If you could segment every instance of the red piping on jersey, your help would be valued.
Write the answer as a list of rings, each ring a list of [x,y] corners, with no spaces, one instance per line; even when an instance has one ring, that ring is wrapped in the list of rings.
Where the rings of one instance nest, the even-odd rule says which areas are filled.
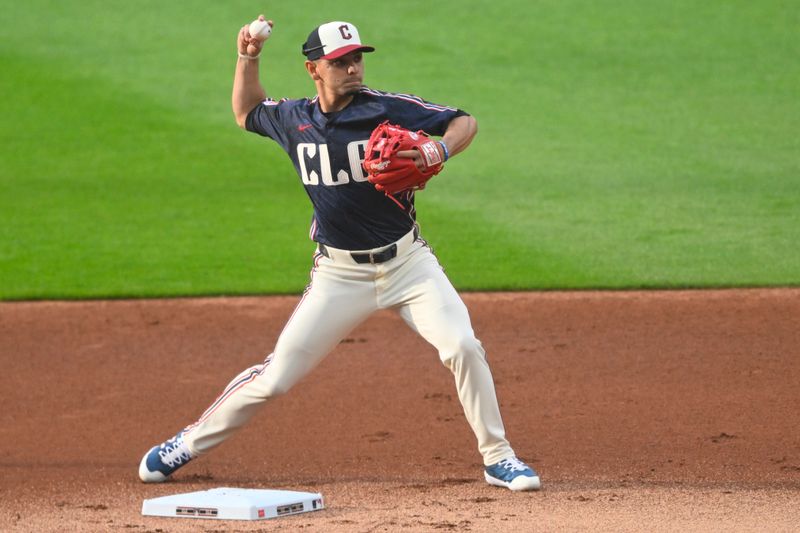
[[[448,111],[457,111],[457,109],[452,107],[442,106],[423,101],[421,98],[411,95],[396,93],[391,93],[379,91],[365,87],[362,87],[361,92],[362,92],[376,96],[384,96],[403,100],[414,103],[424,108],[441,112]]]

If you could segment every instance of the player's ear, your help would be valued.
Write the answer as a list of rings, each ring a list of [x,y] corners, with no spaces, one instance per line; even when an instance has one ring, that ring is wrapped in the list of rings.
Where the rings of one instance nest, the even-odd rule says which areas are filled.
[[[318,81],[320,79],[319,75],[317,71],[317,63],[309,60],[305,60],[305,66],[307,71],[310,76],[314,81]]]

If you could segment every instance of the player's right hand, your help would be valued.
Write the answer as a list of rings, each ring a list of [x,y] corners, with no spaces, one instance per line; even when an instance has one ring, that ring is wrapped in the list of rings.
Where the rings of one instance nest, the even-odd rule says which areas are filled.
[[[245,24],[240,30],[237,41],[237,45],[239,53],[253,57],[255,57],[259,55],[265,41],[260,41],[252,37],[249,32],[249,24]],[[268,20],[267,22],[271,27],[275,26],[272,20]],[[258,20],[265,20],[264,15],[259,15]]]

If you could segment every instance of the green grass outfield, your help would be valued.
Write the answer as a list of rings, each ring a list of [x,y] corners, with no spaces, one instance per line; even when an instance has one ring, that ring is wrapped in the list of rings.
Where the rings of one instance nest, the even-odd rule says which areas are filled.
[[[419,221],[457,288],[463,289],[528,289],[798,285],[800,274],[800,4],[792,0],[722,0],[508,1],[372,2],[234,2],[78,1],[46,2],[38,0],[5,4],[0,39],[0,102],[2,149],[0,168],[0,299],[113,297],[297,292],[305,285],[313,246],[306,236],[312,209],[287,157],[276,144],[237,129],[229,106],[237,29],[264,9],[277,23],[262,60],[262,79],[273,97],[303,97],[314,93],[298,51],[309,30],[322,21],[344,19],[358,24],[363,40],[379,48],[366,61],[366,84],[379,89],[414,93],[433,101],[462,107],[476,116],[481,129],[471,149],[453,160],[418,197]]]

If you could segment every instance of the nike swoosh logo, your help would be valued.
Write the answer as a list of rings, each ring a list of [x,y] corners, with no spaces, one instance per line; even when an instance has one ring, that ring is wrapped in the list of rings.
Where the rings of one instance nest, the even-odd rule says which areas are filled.
[[[307,129],[312,127],[312,124],[302,124],[297,127],[298,131],[302,132],[306,130]]]

